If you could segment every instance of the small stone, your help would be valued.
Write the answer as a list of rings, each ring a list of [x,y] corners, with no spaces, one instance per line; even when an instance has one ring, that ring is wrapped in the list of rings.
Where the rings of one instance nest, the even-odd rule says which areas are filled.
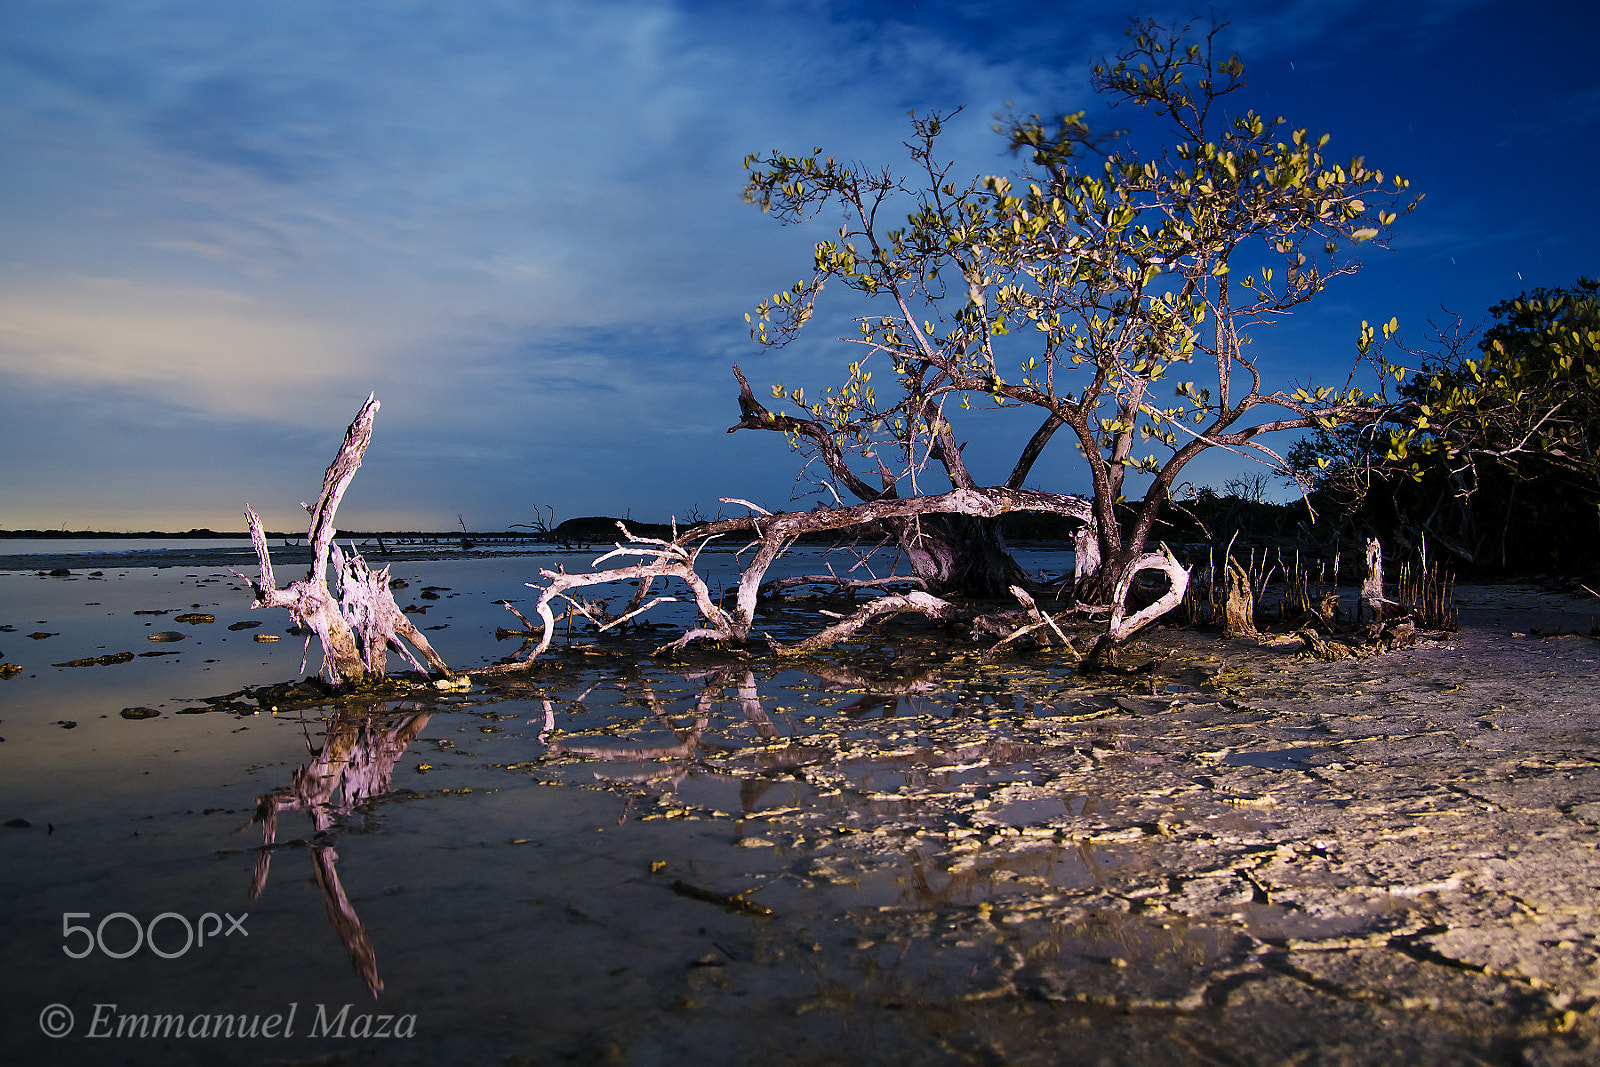
[[[260,643],[265,643],[280,641],[280,635],[265,633],[258,633],[253,635],[253,641]]]
[[[214,622],[215,617],[211,614],[199,612],[192,612],[176,616],[173,621],[194,625]]]
[[[147,636],[148,640],[154,642],[173,642],[185,640],[188,636],[180,632],[172,631],[162,631],[153,633]]]
[[[130,720],[138,720],[158,717],[161,713],[156,709],[148,707],[131,707],[123,709],[120,713],[121,717]]]

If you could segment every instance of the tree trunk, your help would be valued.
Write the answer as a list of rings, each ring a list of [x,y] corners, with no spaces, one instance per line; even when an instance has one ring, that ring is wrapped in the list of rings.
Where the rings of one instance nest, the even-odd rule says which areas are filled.
[[[1027,583],[1029,579],[1012,558],[1004,542],[994,510],[976,513],[919,513],[913,509],[906,517],[885,518],[880,525],[890,532],[929,593],[989,599],[1006,598],[1011,585]],[[732,367],[740,388],[740,421],[727,430],[756,429],[781,432],[792,438],[809,440],[837,486],[863,502],[837,511],[898,503],[894,478],[880,465],[880,486],[875,487],[850,468],[831,427],[817,421],[773,413],[758,400],[739,367]],[[1039,493],[1006,486],[987,489],[973,485],[959,459],[959,450],[948,440],[939,447],[947,467],[959,467],[950,474],[957,493],[1004,494],[1042,498],[1054,495],[1054,505],[1043,509],[1091,521],[1089,508],[1082,498]],[[1048,419],[1029,446],[1039,450],[1060,422]],[[1030,459],[1013,471],[1013,482],[1025,475]]]
[[[334,543],[332,553],[339,589],[341,613],[360,640],[362,656],[368,672],[378,677],[386,673],[387,649],[392,645],[419,673],[428,674],[430,668],[447,677],[452,673],[447,664],[394,601],[390,587],[389,567],[374,572],[358,553],[348,557]],[[424,667],[402,642],[401,638],[413,645],[426,659],[429,667]]]
[[[999,519],[953,514],[927,516],[888,524],[917,577],[923,580],[925,590],[936,596],[955,596],[982,599],[999,599],[1008,596],[1011,586],[1029,582],[1028,577],[1011,556],[1002,534]]]

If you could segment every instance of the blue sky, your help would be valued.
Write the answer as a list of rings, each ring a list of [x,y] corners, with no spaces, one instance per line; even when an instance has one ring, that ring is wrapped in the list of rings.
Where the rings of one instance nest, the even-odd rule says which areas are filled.
[[[275,527],[295,528],[347,423],[369,391],[383,402],[372,449],[340,513],[345,528],[504,528],[549,505],[557,516],[630,513],[641,520],[716,514],[722,496],[787,507],[798,466],[777,435],[723,432],[737,419],[735,361],[758,383],[823,384],[850,357],[823,331],[778,356],[755,352],[742,317],[757,301],[805,276],[812,241],[837,225],[786,229],[740,200],[745,153],[778,149],[901,165],[907,113],[966,107],[945,141],[960,176],[1014,170],[991,126],[996,111],[1102,113],[1087,84],[1090,63],[1120,46],[1129,9],[1098,2],[533,2],[7,0],[0,24],[0,528],[237,529],[247,500]],[[1359,322],[1397,316],[1410,337],[1443,305],[1474,320],[1499,299],[1599,272],[1600,68],[1591,57],[1600,19],[1591,3],[1272,1],[1216,5],[1250,73],[1250,105],[1333,138],[1328,151],[1406,176],[1427,198],[1359,277],[1337,279],[1316,304],[1254,343],[1282,381],[1344,379]],[[969,454],[982,479],[1003,480],[1018,435],[991,417]],[[1040,487],[1081,491],[1082,473],[1065,441],[1040,465]],[[1142,4],[1138,14],[1185,21],[1190,5]],[[1236,470],[1220,461],[1189,472],[1219,485]]]

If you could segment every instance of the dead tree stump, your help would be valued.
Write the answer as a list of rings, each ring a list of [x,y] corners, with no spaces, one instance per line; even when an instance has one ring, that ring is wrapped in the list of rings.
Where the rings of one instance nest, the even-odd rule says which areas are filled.
[[[373,572],[353,547],[347,559],[334,543],[336,510],[370,443],[373,420],[379,405],[371,394],[347,431],[343,444],[326,473],[317,505],[303,505],[312,516],[307,537],[313,548],[313,560],[306,578],[277,589],[262,522],[248,504],[245,512],[260,569],[258,581],[233,573],[250,584],[256,596],[255,608],[284,607],[297,624],[317,635],[323,650],[322,673],[331,685],[358,685],[373,677],[384,676],[386,648],[393,644],[423,673],[428,673],[400,642],[401,636],[413,643],[436,671],[449,677],[450,669],[395,604],[388,583],[388,570]],[[330,554],[336,558],[335,577],[340,589],[337,596],[328,588],[327,573]]]
[[[1402,605],[1385,597],[1384,586],[1382,548],[1376,537],[1367,540],[1365,553],[1365,574],[1360,596],[1360,604],[1364,604],[1371,615],[1370,623],[1377,628],[1386,620],[1401,614]],[[1356,622],[1360,623],[1360,608],[1358,604]]]
[[[1189,584],[1190,573],[1163,542],[1160,553],[1146,553],[1131,560],[1124,568],[1113,591],[1110,617],[1107,631],[1098,638],[1084,664],[1090,671],[1114,668],[1113,655],[1116,648],[1127,641],[1139,630],[1181,603]],[[1168,588],[1157,600],[1132,614],[1126,615],[1126,602],[1137,575],[1147,571],[1159,571],[1167,577]]]
[[[1252,637],[1258,634],[1253,620],[1254,596],[1248,573],[1230,555],[1225,560],[1224,578],[1225,594],[1223,610],[1224,618],[1223,637],[1228,638]]]

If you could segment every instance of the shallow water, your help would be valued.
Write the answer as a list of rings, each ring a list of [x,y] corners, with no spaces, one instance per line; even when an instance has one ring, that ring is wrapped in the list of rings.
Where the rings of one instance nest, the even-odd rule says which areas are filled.
[[[586,635],[521,680],[411,700],[290,710],[206,699],[299,676],[302,647],[283,612],[253,612],[239,579],[209,568],[118,569],[99,559],[100,578],[0,574],[0,658],[24,669],[0,685],[0,822],[0,876],[11,965],[0,979],[9,1062],[305,1062],[332,1056],[372,1062],[1255,1062],[1323,1052],[1323,1060],[1448,1062],[1520,1048],[1576,1053],[1600,987],[1589,914],[1553,936],[1570,950],[1517,949],[1536,980],[1451,942],[1505,924],[1448,857],[1471,852],[1523,901],[1562,885],[1600,885],[1591,825],[1570,814],[1600,795],[1597,743],[1570,740],[1593,723],[1563,722],[1566,783],[1549,821],[1493,828],[1482,810],[1499,766],[1478,720],[1492,717],[1518,761],[1543,748],[1515,700],[1453,711],[1425,656],[1302,669],[1283,657],[1225,658],[1211,635],[1163,633],[1170,656],[1156,676],[1086,680],[1056,653],[985,662],[914,624],[798,664],[698,654],[664,663],[646,654],[682,617],[636,640],[596,642]],[[405,604],[452,666],[493,662],[519,645],[494,638],[543,560],[460,559],[396,564]],[[1573,869],[1530,868],[1522,886],[1500,839],[1548,843]],[[1586,647],[1529,643],[1528,651],[1585,662]],[[134,1036],[183,1015],[186,1036]],[[126,651],[135,657],[103,666],[52,666]],[[252,1038],[189,1035],[227,1025],[254,1029]]]
[[[66,576],[0,571],[0,659],[22,669],[0,685],[0,815],[11,822],[1,835],[13,959],[6,978],[7,1030],[31,1048],[41,1029],[34,1015],[59,1002],[76,1014],[74,1033],[49,1047],[53,1055],[98,1062],[108,1046],[86,1035],[131,1012],[268,1015],[290,1003],[417,1013],[418,1038],[402,1046],[407,1057],[473,1047],[481,1012],[521,1014],[502,1002],[504,975],[521,971],[528,997],[563,996],[587,983],[613,984],[642,948],[603,917],[662,911],[677,922],[641,965],[681,969],[683,952],[706,948],[705,922],[746,931],[757,912],[719,907],[720,894],[780,884],[780,844],[752,845],[743,820],[804,811],[853,819],[876,808],[805,780],[804,768],[836,758],[839,744],[873,747],[898,715],[952,717],[955,707],[908,682],[886,696],[798,671],[685,673],[657,667],[638,644],[595,647],[531,682],[411,703],[277,713],[215,702],[223,694],[299,676],[306,651],[283,612],[254,612],[242,580],[215,567],[124,568],[98,554]],[[517,649],[494,633],[517,622],[497,601],[524,601],[539,566],[574,565],[561,559],[451,559],[398,565],[408,585],[397,596],[454,666],[490,663]],[[218,1045],[111,1039],[115,1057],[209,1059]],[[206,916],[246,915],[241,931],[167,959]],[[350,925],[330,924],[324,904],[343,895],[374,963],[347,962]],[[331,793],[304,790],[306,775],[331,782],[367,752],[380,768]],[[862,784],[927,775],[898,757],[858,773]],[[555,1042],[578,1041],[608,1020],[605,995]],[[285,806],[273,848],[262,851],[261,797]],[[65,928],[93,924],[98,940],[84,959],[72,958],[86,934]],[[750,772],[742,778],[713,766],[737,750]],[[672,888],[729,881],[702,900]],[[406,743],[389,753],[378,740],[405,723]],[[735,576],[732,559],[713,561],[712,584]],[[383,987],[376,1001],[361,970],[375,967]],[[574,973],[557,978],[544,968],[563,955]],[[626,1016],[658,999],[635,989]],[[818,722],[845,724],[812,746]],[[441,971],[451,972],[455,1000],[440,995]],[[512,1041],[522,1027],[501,1023],[497,1040]],[[255,901],[248,896],[262,863],[268,872]],[[280,1053],[247,1043],[243,1059]],[[718,876],[732,856],[739,876]],[[880,886],[865,896],[905,896]]]

